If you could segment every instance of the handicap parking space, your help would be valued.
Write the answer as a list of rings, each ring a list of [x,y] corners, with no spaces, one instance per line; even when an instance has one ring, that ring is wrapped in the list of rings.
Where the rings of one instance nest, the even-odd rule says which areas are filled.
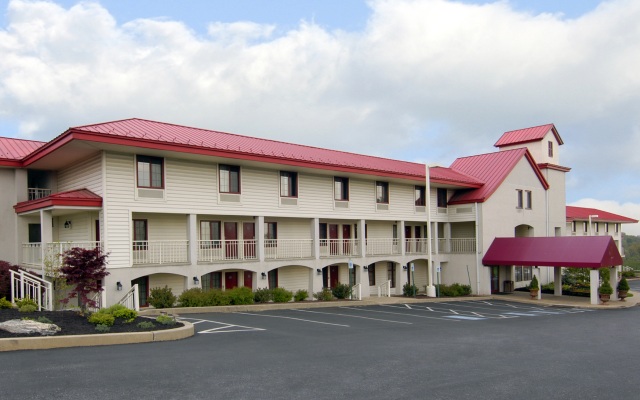
[[[589,312],[594,310],[584,309],[539,306],[498,300],[494,301],[468,301],[408,303],[404,304],[385,304],[369,306],[349,306],[322,308],[276,310],[249,312],[198,314],[180,318],[194,324],[198,334],[226,333],[296,331],[321,328],[342,330],[351,328],[368,329],[386,327],[391,327],[399,329],[415,327],[421,328],[430,326],[434,324],[469,323],[480,321],[508,321],[513,319],[534,317],[543,318],[556,318],[564,315]]]

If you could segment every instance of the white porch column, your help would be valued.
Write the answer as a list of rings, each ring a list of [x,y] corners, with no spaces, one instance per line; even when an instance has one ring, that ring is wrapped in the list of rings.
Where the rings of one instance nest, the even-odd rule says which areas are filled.
[[[537,299],[540,300],[541,298],[542,289],[541,288],[542,284],[541,283],[541,279],[540,268],[536,266],[534,267],[533,268],[533,275],[536,276],[537,280],[538,280],[540,289],[538,291]]]
[[[361,285],[362,298],[370,297],[369,281],[369,277],[368,270],[364,270],[364,265],[354,265],[356,273],[356,283],[360,283]]]
[[[359,253],[360,257],[366,257],[366,230],[365,225],[366,227],[366,222],[364,219],[358,221],[359,244]],[[367,278],[368,280],[368,276],[367,274]]]
[[[263,264],[265,260],[264,241],[264,216],[257,216],[255,218],[256,230],[255,228],[257,258],[260,263]],[[262,280],[261,276],[257,277]]]
[[[611,295],[609,300],[614,301],[618,300],[617,286],[618,282],[618,271],[617,267],[614,266],[609,268],[610,273],[610,277],[609,282],[613,289],[613,293]]]
[[[198,237],[198,233],[197,214],[188,214],[187,217],[187,237],[188,243],[189,261],[192,266],[196,266],[198,262],[199,246]],[[190,283],[193,285],[192,278]],[[200,279],[200,277],[197,278]]]
[[[443,232],[445,240],[445,248],[444,252],[447,253],[451,253],[451,223],[447,222],[448,223],[444,223]]]
[[[562,294],[562,267],[554,267],[554,295],[557,296],[561,296]]]
[[[319,218],[312,218],[310,227],[311,231],[311,237],[313,241],[313,259],[320,259],[320,248],[319,225]]]
[[[433,225],[432,231],[433,237],[433,244],[434,248],[433,253],[435,254],[439,254],[439,229],[438,224],[436,221]]]
[[[400,255],[403,256],[406,254],[405,233],[405,223],[402,219],[402,221],[398,221],[399,223],[398,230],[399,228],[400,248]]]
[[[261,289],[268,288],[268,271],[264,271],[260,271],[255,273],[254,286],[255,284],[256,289]],[[263,279],[262,273],[266,274]]]
[[[322,273],[322,269],[316,268],[310,268],[309,271],[309,293],[310,299],[313,299],[313,294],[322,291],[323,285]],[[320,269],[320,273],[316,272]]]
[[[427,261],[427,266],[428,284],[426,293],[428,297],[436,297],[436,289],[434,285],[434,270],[433,266],[432,255],[429,255],[429,259]]]
[[[398,263],[396,269],[396,284],[395,291],[397,295],[402,295],[402,291],[403,287],[407,282],[407,270],[404,269],[405,265]]]
[[[598,269],[591,269],[590,272],[590,294],[591,304],[595,305],[599,304],[598,288],[599,286],[599,274]]]
[[[53,242],[53,221],[52,212],[48,210],[40,210],[40,218],[41,240],[41,251],[43,264],[48,254],[48,244]],[[57,250],[54,254],[58,254]]]

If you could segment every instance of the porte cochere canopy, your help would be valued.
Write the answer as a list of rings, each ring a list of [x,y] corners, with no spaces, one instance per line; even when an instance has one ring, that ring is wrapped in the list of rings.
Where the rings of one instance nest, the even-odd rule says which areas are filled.
[[[484,266],[510,265],[533,266],[545,266],[583,268],[596,268],[617,266],[623,263],[622,258],[611,236],[569,236],[567,237],[529,237],[495,238],[482,260]]]

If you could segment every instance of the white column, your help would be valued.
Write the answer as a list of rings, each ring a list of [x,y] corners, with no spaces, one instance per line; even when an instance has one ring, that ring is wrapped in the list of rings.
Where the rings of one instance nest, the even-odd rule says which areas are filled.
[[[451,223],[447,222],[448,223],[444,223],[444,228],[445,248],[445,252],[450,254],[451,250]]]
[[[312,267],[309,271],[309,295],[313,300],[313,294],[322,291],[323,284],[322,275],[322,269]],[[320,273],[317,272],[318,269],[320,270]]]
[[[361,285],[362,298],[369,297],[370,295],[369,285],[370,287],[368,270],[364,270],[363,265],[354,265],[354,268],[356,268],[356,283],[360,283]]]
[[[53,221],[52,212],[48,210],[40,210],[41,238],[41,249],[42,259],[43,263],[46,259],[48,246],[49,243],[53,242]],[[57,249],[53,254],[60,253]]]
[[[428,282],[427,291],[426,293],[428,297],[436,297],[436,289],[434,285],[434,270],[433,266],[432,255],[429,255],[429,258],[427,262],[427,266]]]
[[[400,248],[400,255],[404,256],[406,254],[405,233],[405,223],[402,219],[402,221],[399,221],[398,230],[399,228]]]
[[[541,286],[542,286],[541,282],[540,269],[539,267],[533,267],[533,275],[536,276],[537,279],[539,284],[539,288],[537,298],[539,300],[541,299],[541,295],[542,291]]]
[[[561,296],[562,294],[562,267],[554,267],[554,295],[557,296]]]
[[[590,272],[590,294],[591,304],[595,305],[599,304],[598,288],[599,284],[599,274],[598,269],[591,269]]]
[[[256,243],[256,247],[257,257],[258,261],[262,264],[265,260],[264,233],[264,216],[256,216],[255,219],[256,229],[255,227]],[[261,277],[258,278],[262,279]]]
[[[314,218],[312,219],[311,220],[311,237],[313,241],[313,256],[316,260],[320,258],[320,248],[319,225],[319,218]]]
[[[198,257],[199,251],[197,215],[195,214],[187,214],[187,225],[188,229],[187,234],[189,257],[189,261],[192,266],[196,266],[198,262]],[[193,284],[192,279],[191,280],[191,284]],[[200,279],[200,277],[197,278]]]
[[[405,265],[398,263],[396,269],[396,286],[395,291],[397,295],[402,295],[402,291],[403,287],[407,282],[407,270],[404,269]]]
[[[434,223],[433,224],[432,230],[433,238],[433,246],[435,247],[434,252],[435,254],[439,254],[439,227],[437,222],[436,222]]]
[[[618,300],[617,286],[618,280],[618,271],[617,267],[614,266],[609,268],[610,273],[610,277],[609,282],[613,289],[613,293],[611,295],[609,300],[614,301]]]
[[[360,257],[365,257],[366,255],[366,241],[365,234],[366,230],[365,225],[366,227],[366,220],[362,219],[358,221],[359,243]],[[368,275],[367,278],[368,280]],[[368,294],[368,289],[367,292]]]

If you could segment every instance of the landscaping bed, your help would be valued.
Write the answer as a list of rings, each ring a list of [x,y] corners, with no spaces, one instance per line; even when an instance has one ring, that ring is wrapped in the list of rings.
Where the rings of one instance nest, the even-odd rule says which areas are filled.
[[[125,322],[120,319],[115,319],[113,326],[111,326],[108,332],[100,332],[96,330],[96,326],[88,321],[86,316],[81,316],[75,311],[44,311],[29,313],[20,312],[16,309],[0,309],[0,322],[11,320],[28,318],[36,321],[43,316],[62,329],[53,336],[79,335],[110,333],[143,332],[172,329],[183,326],[182,322],[171,325],[167,325],[157,322],[153,319],[142,317],[136,317],[132,322]],[[43,337],[38,334],[13,334],[0,329],[0,339],[5,338],[28,337]],[[145,322],[152,323],[154,327],[142,328],[138,327],[139,322]]]

